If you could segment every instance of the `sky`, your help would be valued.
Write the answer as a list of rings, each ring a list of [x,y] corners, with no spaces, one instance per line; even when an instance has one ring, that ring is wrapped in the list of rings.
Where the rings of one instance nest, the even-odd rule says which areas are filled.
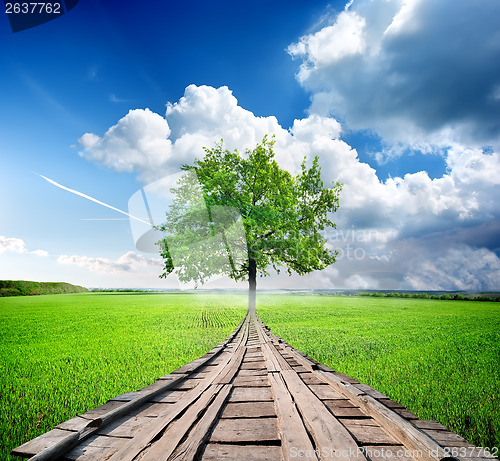
[[[90,287],[183,288],[174,275],[160,280],[163,264],[158,254],[139,250],[127,215],[86,198],[83,194],[129,214],[129,199],[152,183],[175,174],[223,138],[225,147],[242,151],[259,143],[265,134],[276,135],[275,156],[281,167],[296,175],[303,157],[319,156],[325,188],[337,180],[343,184],[339,211],[332,216],[338,228],[326,231],[329,247],[338,251],[337,262],[323,271],[301,276],[274,275],[257,280],[259,288],[297,288],[415,290],[500,290],[500,33],[498,0],[400,0],[306,1],[292,0],[149,2],[82,0],[68,13],[39,26],[13,33],[6,13],[0,15],[0,279],[63,281]],[[207,287],[246,287],[221,278],[208,283]]]

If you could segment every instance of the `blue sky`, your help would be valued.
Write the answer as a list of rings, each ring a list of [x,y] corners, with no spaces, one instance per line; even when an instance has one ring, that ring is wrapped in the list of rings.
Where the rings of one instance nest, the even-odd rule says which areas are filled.
[[[335,180],[345,183],[335,232],[328,232],[329,244],[340,251],[337,263],[319,274],[302,277],[276,276],[259,280],[260,287],[486,290],[500,290],[500,206],[497,202],[500,180],[500,50],[499,5],[497,1],[357,0],[350,2],[297,1],[213,2],[122,2],[83,0],[64,16],[32,29],[12,34],[6,13],[0,16],[0,127],[0,193],[0,279],[67,281],[87,286],[178,287],[175,277],[160,281],[161,262],[155,254],[141,253],[135,246],[128,220],[122,215],[49,184],[39,174],[126,211],[130,197],[142,186],[178,171],[181,163],[189,162],[222,137],[229,148],[253,147],[265,133],[275,133],[278,162],[294,173],[304,155],[320,155],[324,182]],[[211,286],[231,286],[226,280],[216,280]]]

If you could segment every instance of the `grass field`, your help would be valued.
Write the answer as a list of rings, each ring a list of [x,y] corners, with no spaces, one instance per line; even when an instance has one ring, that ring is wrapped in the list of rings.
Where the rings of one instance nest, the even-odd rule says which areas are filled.
[[[1,435],[0,460],[19,459],[8,454],[12,448],[51,429],[57,424],[98,405],[121,393],[141,388],[188,362],[204,354],[227,337],[239,323],[246,312],[246,298],[231,296],[220,297],[182,294],[96,294],[94,293],[29,297],[0,298],[0,431]]]
[[[1,374],[0,419],[1,442],[0,459],[7,460],[11,449],[60,423],[121,393],[140,388],[208,351],[227,336],[238,324],[246,311],[246,296],[201,294],[121,294],[90,293],[0,299],[0,370]],[[374,387],[405,406],[422,418],[436,419],[480,446],[498,446],[500,430],[500,303],[479,303],[412,299],[271,295],[258,295],[258,313],[274,332],[305,353],[330,366]]]
[[[273,332],[287,340],[291,345],[320,362],[370,385],[406,407],[423,419],[436,419],[478,446],[489,447],[500,446],[500,304],[492,302],[482,303],[413,299],[307,296],[260,296],[258,314]]]

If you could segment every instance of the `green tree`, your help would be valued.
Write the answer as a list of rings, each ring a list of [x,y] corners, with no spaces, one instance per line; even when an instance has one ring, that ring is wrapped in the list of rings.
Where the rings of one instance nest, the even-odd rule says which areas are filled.
[[[338,210],[342,184],[334,183],[332,188],[324,188],[318,158],[314,157],[311,167],[307,168],[305,157],[300,172],[296,177],[279,167],[273,150],[274,140],[265,136],[260,144],[243,155],[236,150],[232,152],[223,148],[222,141],[213,148],[205,148],[205,157],[194,161],[194,165],[183,165],[182,170],[195,171],[200,185],[194,185],[193,181],[180,180],[177,189],[172,191],[177,198],[167,214],[166,224],[159,228],[168,235],[161,243],[161,254],[165,262],[162,278],[174,271],[174,259],[182,261],[182,268],[176,273],[182,281],[193,280],[201,283],[209,277],[223,271],[219,258],[227,258],[229,247],[236,248],[237,258],[234,251],[229,251],[229,266],[223,268],[233,280],[249,280],[249,312],[256,312],[256,275],[266,276],[270,267],[279,272],[284,268],[290,276],[293,272],[301,275],[317,270],[321,270],[335,262],[338,252],[327,247],[327,242],[321,233],[326,227],[335,227],[328,214]],[[198,262],[202,253],[211,255],[201,266]],[[197,188],[201,188],[202,201],[197,200]],[[217,219],[213,218],[215,213],[223,216]],[[243,229],[244,237],[237,231]]]

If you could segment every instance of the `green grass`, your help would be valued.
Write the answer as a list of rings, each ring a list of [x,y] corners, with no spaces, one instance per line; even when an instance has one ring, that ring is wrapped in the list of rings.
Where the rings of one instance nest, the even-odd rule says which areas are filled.
[[[19,459],[8,454],[11,449],[51,429],[57,424],[96,406],[121,393],[141,388],[188,362],[204,354],[227,337],[242,319],[246,311],[246,298],[242,296],[214,296],[175,294],[86,294],[50,295],[39,297],[0,298],[0,429],[1,435],[0,460]]]
[[[274,333],[284,338],[293,346],[322,363],[370,385],[406,407],[421,418],[438,420],[476,445],[485,447],[500,446],[500,304],[491,302],[473,303],[462,301],[448,301],[411,299],[308,296],[260,296],[258,312],[263,321],[268,324]]]

